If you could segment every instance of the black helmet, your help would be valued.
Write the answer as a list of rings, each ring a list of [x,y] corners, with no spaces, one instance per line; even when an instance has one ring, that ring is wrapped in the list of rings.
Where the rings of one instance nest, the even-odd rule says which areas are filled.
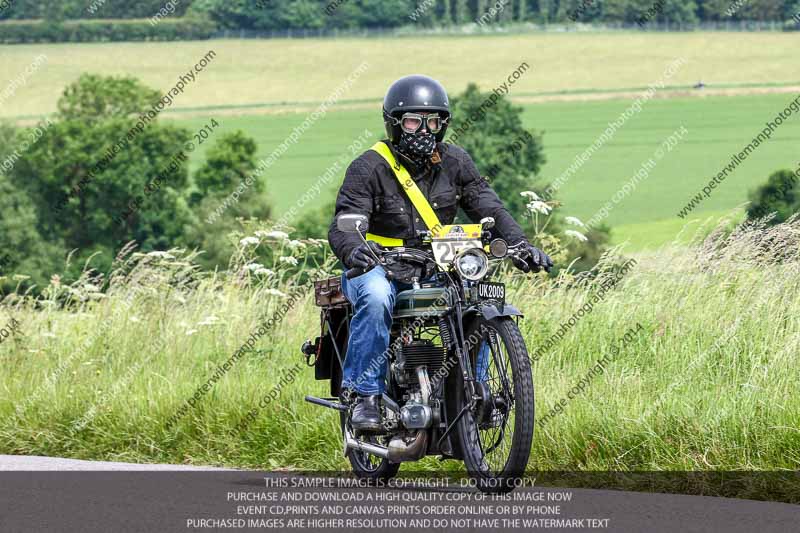
[[[392,84],[385,95],[383,106],[383,115],[387,136],[393,143],[397,143],[400,138],[401,131],[400,126],[395,123],[395,119],[399,119],[402,114],[408,111],[439,111],[443,121],[442,129],[434,135],[438,143],[442,141],[447,129],[447,120],[450,116],[449,101],[445,88],[437,81],[427,76],[421,75],[411,75],[399,79]]]

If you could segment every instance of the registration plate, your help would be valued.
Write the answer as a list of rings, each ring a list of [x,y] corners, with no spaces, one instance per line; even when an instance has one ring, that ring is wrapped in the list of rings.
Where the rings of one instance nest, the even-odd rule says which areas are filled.
[[[482,300],[494,300],[500,305],[504,305],[505,299],[505,286],[503,283],[491,282],[479,282],[477,287],[478,289],[478,297]]]

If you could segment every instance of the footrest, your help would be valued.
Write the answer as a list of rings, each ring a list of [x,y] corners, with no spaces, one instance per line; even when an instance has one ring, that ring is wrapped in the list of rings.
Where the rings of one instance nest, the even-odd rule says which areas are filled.
[[[337,399],[333,398],[330,400],[307,395],[305,397],[305,401],[318,405],[340,411],[347,411],[348,407],[342,404],[337,401],[330,401]]]

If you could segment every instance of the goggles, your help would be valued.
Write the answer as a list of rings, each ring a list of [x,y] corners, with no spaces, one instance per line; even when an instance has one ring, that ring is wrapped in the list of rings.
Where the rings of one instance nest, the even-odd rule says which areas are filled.
[[[429,132],[437,134],[447,122],[448,118],[442,118],[436,113],[424,115],[417,113],[409,112],[403,114],[400,119],[394,118],[394,124],[399,125],[403,131],[410,134],[417,133],[424,124]]]

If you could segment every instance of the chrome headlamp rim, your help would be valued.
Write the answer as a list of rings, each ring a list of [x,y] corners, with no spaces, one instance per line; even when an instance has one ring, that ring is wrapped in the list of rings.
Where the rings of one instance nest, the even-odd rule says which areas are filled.
[[[471,281],[478,281],[487,275],[489,267],[489,260],[485,251],[479,248],[469,248],[459,252],[455,257],[453,261],[454,268],[461,278]],[[461,259],[467,255],[472,255],[480,259],[481,265],[480,269],[477,274],[468,275],[461,269]]]

